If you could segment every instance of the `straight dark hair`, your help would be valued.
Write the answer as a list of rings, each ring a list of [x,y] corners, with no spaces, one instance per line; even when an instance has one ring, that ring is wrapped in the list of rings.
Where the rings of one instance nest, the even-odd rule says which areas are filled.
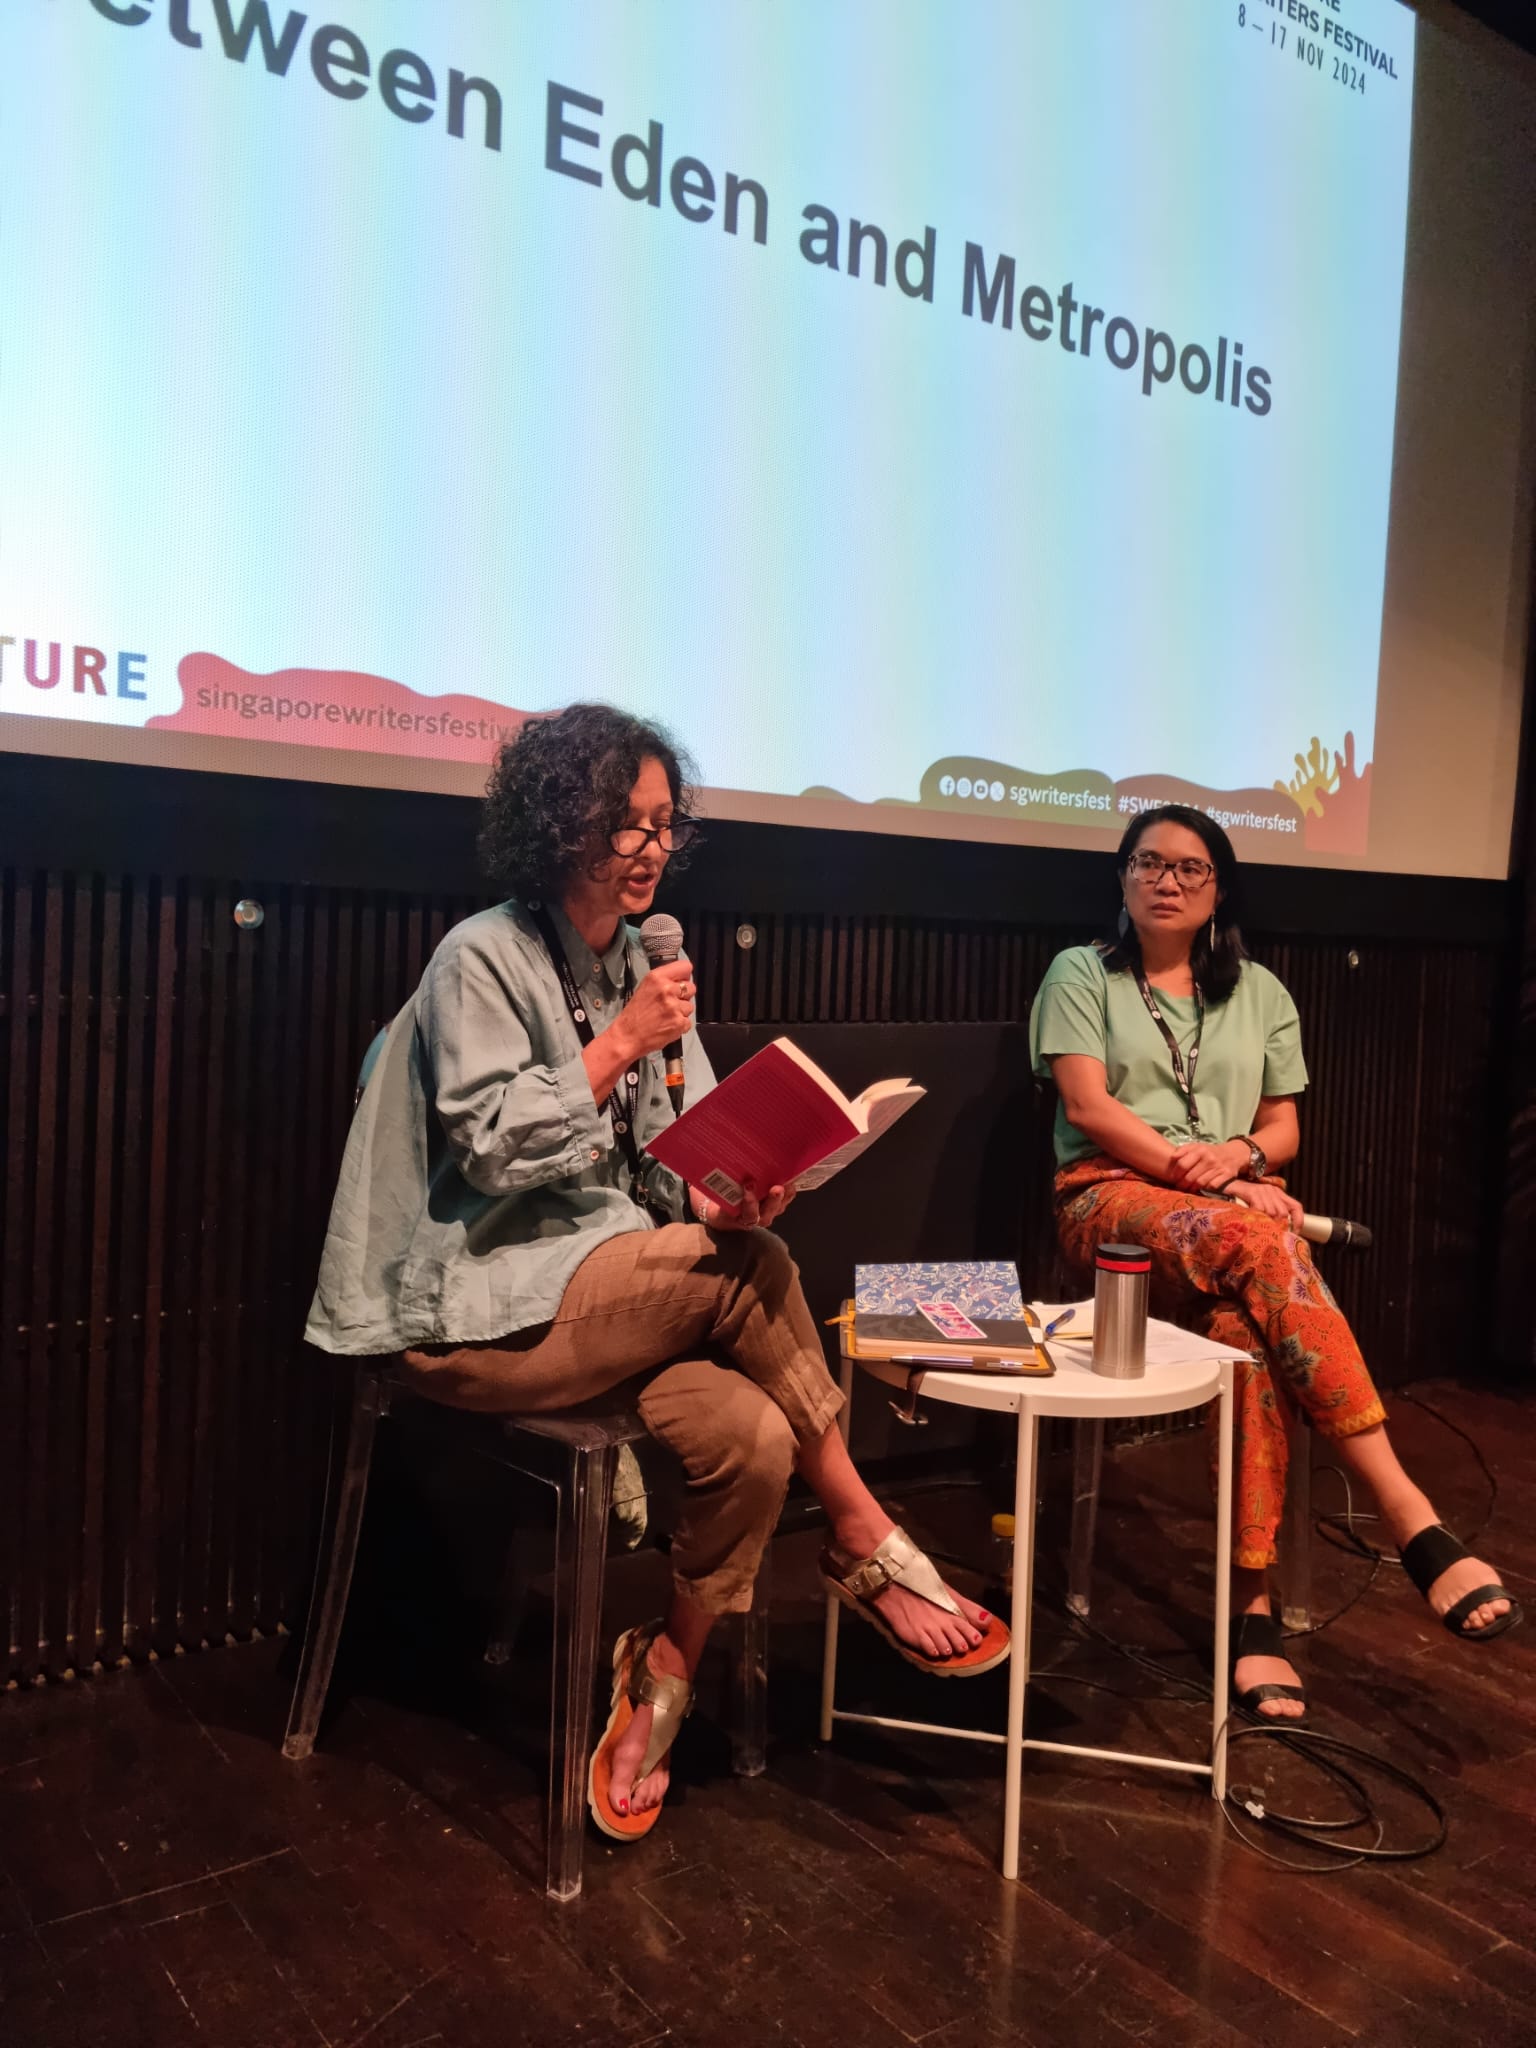
[[[1205,846],[1215,870],[1217,898],[1211,923],[1201,928],[1191,945],[1190,964],[1195,983],[1208,1005],[1224,1004],[1236,989],[1247,954],[1237,919],[1242,902],[1237,858],[1227,833],[1206,813],[1186,805],[1168,804],[1141,813],[1126,829],[1116,853],[1116,869],[1123,891],[1128,863],[1145,832],[1158,823],[1170,823],[1195,833]],[[1097,945],[1106,971],[1143,972],[1139,935],[1123,908],[1116,929]]]

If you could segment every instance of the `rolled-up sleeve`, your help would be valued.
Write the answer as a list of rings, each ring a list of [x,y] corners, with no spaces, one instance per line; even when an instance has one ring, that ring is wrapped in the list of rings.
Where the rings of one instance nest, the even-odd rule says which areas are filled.
[[[530,1035],[523,994],[513,983],[507,964],[471,943],[434,962],[425,985],[419,1014],[436,1109],[457,1167],[469,1185],[485,1195],[516,1193],[588,1170],[596,1157],[605,1156],[613,1141],[609,1116],[597,1107],[580,1053],[557,1065],[539,1061]]]

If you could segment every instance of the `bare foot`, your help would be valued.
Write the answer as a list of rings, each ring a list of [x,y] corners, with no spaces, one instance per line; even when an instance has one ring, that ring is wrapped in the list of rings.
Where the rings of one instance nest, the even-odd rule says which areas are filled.
[[[960,1619],[897,1584],[886,1587],[873,1599],[887,1625],[913,1650],[934,1659],[963,1655],[980,1644],[990,1616],[988,1611],[963,1597],[952,1587],[947,1588],[962,1613]],[[835,1528],[834,1535],[839,1548],[855,1558],[868,1558],[896,1525],[886,1516],[878,1523],[868,1522]]]
[[[1428,1603],[1437,1618],[1442,1618],[1461,1598],[1483,1586],[1497,1582],[1497,1574],[1480,1560],[1468,1557],[1451,1566],[1434,1580],[1427,1595]],[[1467,1633],[1476,1634],[1510,1611],[1510,1601],[1500,1598],[1480,1605],[1470,1611],[1461,1624]]]
[[[958,1656],[980,1645],[989,1613],[957,1593],[953,1587],[947,1588],[961,1611],[962,1620],[896,1584],[884,1589],[874,1600],[888,1626],[910,1647],[931,1658]]]
[[[670,1750],[644,1778],[633,1784],[634,1775],[642,1765],[651,1734],[655,1710],[649,1703],[636,1705],[629,1723],[615,1747],[611,1777],[613,1806],[620,1813],[642,1813],[662,1804],[670,1782]],[[647,1665],[653,1676],[689,1677],[683,1657],[665,1631],[653,1639],[647,1652]]]
[[[632,1719],[615,1748],[612,1771],[612,1799],[614,1808],[621,1814],[645,1812],[661,1803],[668,1789],[670,1776],[668,1755],[626,1795],[624,1788],[629,1786],[643,1759],[650,1735],[655,1709],[643,1703],[635,1709]]]
[[[1234,1667],[1233,1690],[1240,1695],[1251,1688],[1268,1684],[1301,1685],[1300,1676],[1288,1661],[1279,1657],[1250,1655],[1240,1658]],[[1274,1719],[1300,1719],[1306,1712],[1305,1701],[1271,1698],[1260,1703],[1253,1711],[1262,1717]]]

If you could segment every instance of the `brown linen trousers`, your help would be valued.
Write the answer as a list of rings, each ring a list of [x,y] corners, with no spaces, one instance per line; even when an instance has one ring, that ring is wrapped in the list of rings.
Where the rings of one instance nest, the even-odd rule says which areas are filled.
[[[792,1260],[782,1241],[767,1229],[715,1233],[698,1224],[671,1224],[605,1239],[576,1269],[552,1320],[490,1342],[424,1347],[404,1353],[404,1370],[419,1393],[442,1404],[480,1412],[534,1414],[593,1401],[634,1380],[634,1405],[650,1434],[677,1455],[686,1477],[685,1510],[671,1552],[676,1586],[706,1612],[721,1614],[748,1609],[758,1565],[780,1512],[797,1449],[824,1434],[842,1406]]]

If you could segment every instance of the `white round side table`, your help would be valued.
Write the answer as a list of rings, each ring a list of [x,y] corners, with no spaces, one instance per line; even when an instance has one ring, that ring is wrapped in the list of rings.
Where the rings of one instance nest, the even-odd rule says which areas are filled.
[[[1003,1745],[1006,1757],[1002,1875],[1017,1878],[1022,1767],[1025,1749],[1048,1750],[1207,1776],[1216,1799],[1225,1797],[1231,1537],[1233,1361],[1239,1354],[1155,1320],[1148,1325],[1148,1366],[1144,1378],[1122,1381],[1094,1375],[1083,1345],[1053,1343],[1054,1376],[1039,1378],[927,1369],[920,1398],[1012,1413],[1018,1423],[1011,1617],[1012,1638],[1006,1732],[1000,1733],[844,1711],[834,1704],[841,1603],[829,1594],[826,1601],[820,1737],[830,1741],[837,1720]],[[1183,1759],[1030,1738],[1024,1733],[1029,1676],[1038,1432],[1042,1418],[1062,1417],[1095,1421],[1166,1414],[1202,1405],[1214,1398],[1219,1401],[1218,1482],[1216,1507],[1212,1738],[1208,1759]],[[904,1362],[851,1357],[847,1348],[851,1318],[844,1307],[841,1381],[845,1399],[839,1426],[848,1433],[856,1364],[875,1379],[905,1391],[911,1368]]]

